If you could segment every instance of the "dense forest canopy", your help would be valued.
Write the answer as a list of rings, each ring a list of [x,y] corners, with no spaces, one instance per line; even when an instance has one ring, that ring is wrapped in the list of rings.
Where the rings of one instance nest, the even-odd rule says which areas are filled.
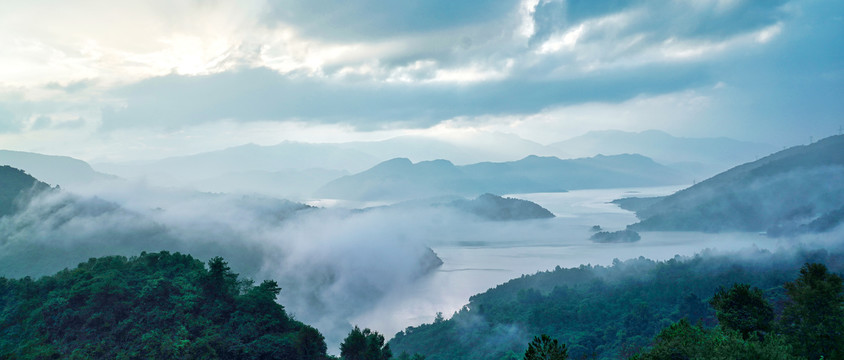
[[[654,261],[642,258],[614,262],[613,266],[583,266],[565,269],[561,268],[515,279],[472,297],[467,305],[450,319],[408,328],[397,334],[389,343],[394,352],[421,353],[430,360],[491,359],[520,359],[532,337],[543,333],[567,345],[568,355],[574,358],[618,359],[630,357],[653,343],[656,335],[677,322],[686,318],[692,324],[700,323],[703,327],[696,331],[704,331],[720,322],[710,303],[711,299],[726,296],[716,292],[739,282],[755,288],[778,316],[782,316],[789,298],[788,283],[797,278],[804,263],[824,263],[835,273],[844,269],[844,252],[819,250],[777,251],[750,250],[738,253],[720,253],[708,251],[690,258],[676,257],[667,261]]]
[[[63,358],[134,359],[171,359],[186,358],[219,359],[326,359],[326,345],[322,335],[315,329],[291,318],[275,300],[281,290],[275,281],[267,280],[258,285],[233,273],[221,257],[210,259],[207,269],[201,261],[179,253],[157,252],[129,258],[114,256],[92,259],[74,268],[35,280],[28,277],[20,279],[0,278],[0,357],[27,359]]]

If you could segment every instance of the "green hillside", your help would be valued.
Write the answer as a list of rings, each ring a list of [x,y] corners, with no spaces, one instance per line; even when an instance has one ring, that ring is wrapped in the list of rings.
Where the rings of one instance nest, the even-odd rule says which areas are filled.
[[[583,265],[577,268],[557,269],[515,279],[470,298],[469,303],[447,320],[438,317],[433,323],[410,327],[396,334],[389,344],[394,352],[421,353],[428,360],[474,360],[521,359],[530,340],[539,334],[547,334],[567,345],[569,358],[606,359],[628,358],[652,344],[657,334],[684,318],[693,324],[699,321],[707,328],[719,323],[708,301],[719,288],[745,283],[762,289],[764,296],[779,314],[787,302],[785,283],[796,278],[802,265],[808,262],[826,263],[834,273],[844,270],[844,252],[799,251],[796,255],[789,251],[774,253],[759,251],[745,253],[704,253],[691,258],[676,258],[666,261],[654,261],[643,258],[615,262],[609,267]]]
[[[22,204],[26,202],[32,196],[42,191],[50,189],[50,186],[38,180],[21,170],[8,166],[0,166],[0,217],[9,215],[20,209]]]
[[[0,358],[27,359],[69,358],[84,359],[326,359],[326,344],[318,331],[291,318],[275,300],[280,290],[275,281],[267,280],[258,285],[231,272],[222,257],[209,260],[207,269],[201,261],[179,253],[146,253],[130,258],[115,256],[92,259],[74,268],[35,280],[30,278],[16,279],[0,278]]]
[[[767,232],[772,235],[829,230],[842,221],[844,212],[844,135],[830,137],[809,145],[789,148],[753,162],[736,167],[674,194],[638,208],[637,215],[642,221],[631,226],[632,230],[643,231],[740,231]]]

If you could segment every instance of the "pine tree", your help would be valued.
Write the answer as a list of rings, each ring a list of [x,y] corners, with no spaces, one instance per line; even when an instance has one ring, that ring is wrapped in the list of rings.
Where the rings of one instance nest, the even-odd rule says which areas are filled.
[[[547,334],[543,334],[540,336],[534,337],[534,339],[529,345],[524,356],[524,360],[564,360],[568,358],[567,349],[565,344],[559,344],[556,339],[551,339]]]

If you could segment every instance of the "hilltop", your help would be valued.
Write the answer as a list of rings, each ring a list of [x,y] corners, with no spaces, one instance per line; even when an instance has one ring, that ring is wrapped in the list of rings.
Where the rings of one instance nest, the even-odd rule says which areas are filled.
[[[6,150],[0,150],[0,165],[8,165],[25,171],[35,177],[49,184],[64,187],[89,184],[93,182],[111,180],[115,180],[114,176],[109,175],[95,171],[87,162],[70,157],[64,156],[45,155],[36,153]]]
[[[30,198],[39,193],[50,189],[49,185],[36,179],[22,170],[14,168],[10,166],[0,166],[0,217],[12,214],[24,207]]]
[[[722,231],[765,231],[772,235],[787,233],[823,231],[828,230],[840,223],[844,213],[844,135],[830,137],[808,145],[793,147],[749,163],[738,166],[662,199],[654,200],[637,207],[637,215],[642,221],[629,227],[634,230],[699,231],[717,232]]]

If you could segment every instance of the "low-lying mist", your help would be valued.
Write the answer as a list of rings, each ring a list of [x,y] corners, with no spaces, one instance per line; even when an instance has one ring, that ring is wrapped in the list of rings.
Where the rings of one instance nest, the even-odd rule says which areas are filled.
[[[425,215],[376,211],[358,212],[340,209],[320,209],[272,198],[210,194],[153,188],[136,183],[70,193],[65,191],[49,191],[36,198],[23,210],[0,220],[0,275],[8,277],[37,276],[50,274],[91,258],[108,255],[136,255],[143,251],[166,251],[187,253],[206,260],[219,255],[226,259],[234,271],[257,280],[276,279],[283,289],[279,301],[298,319],[317,326],[326,336],[329,343],[337,344],[351,326],[347,319],[371,309],[383,296],[425,276],[442,263],[427,246],[415,220]]]
[[[677,188],[590,190],[551,194],[521,194],[513,197],[534,201],[554,212],[556,218],[514,221],[492,221],[454,207],[417,205],[383,206],[360,211],[341,208],[317,208],[297,203],[265,197],[201,193],[177,189],[154,188],[142,183],[114,183],[70,192],[66,191],[45,192],[17,214],[0,218],[0,276],[13,277],[47,275],[94,257],[109,255],[136,255],[143,251],[179,251],[206,260],[214,256],[224,256],[234,271],[258,281],[274,278],[282,288],[279,300],[295,318],[318,327],[334,350],[353,325],[367,326],[388,336],[408,326],[430,321],[437,311],[447,316],[467,303],[468,297],[513,278],[558,266],[573,267],[586,263],[610,265],[613,258],[626,259],[641,256],[664,260],[677,254],[690,255],[709,247],[727,250],[757,246],[771,250],[789,239],[772,239],[752,233],[720,234],[643,232],[640,242],[623,244],[596,244],[589,241],[593,224],[610,231],[619,230],[636,220],[633,214],[607,202],[625,195],[666,195]]]

